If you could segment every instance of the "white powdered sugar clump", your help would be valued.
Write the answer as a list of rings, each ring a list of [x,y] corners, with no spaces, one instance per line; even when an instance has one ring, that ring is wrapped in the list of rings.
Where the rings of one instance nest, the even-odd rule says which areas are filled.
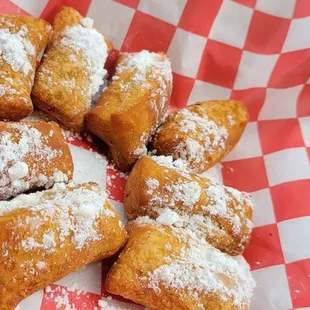
[[[162,166],[164,166],[168,168],[173,169],[184,171],[186,171],[188,168],[187,162],[181,159],[174,160],[172,156],[166,156],[163,155],[159,156],[153,156],[151,157],[153,161]]]
[[[28,194],[21,195],[9,201],[0,201],[0,216],[13,210],[24,208],[34,213],[33,217],[28,217],[26,222],[20,225],[29,225],[32,231],[31,235],[20,242],[20,246],[27,252],[42,248],[46,254],[54,252],[58,246],[62,248],[66,242],[70,242],[74,245],[76,249],[81,249],[89,242],[103,238],[96,230],[99,218],[104,216],[109,217],[115,217],[114,213],[104,206],[106,202],[106,193],[97,186],[88,186],[87,184],[77,185],[67,185],[59,184],[50,190]],[[55,224],[53,231],[49,230],[44,233],[41,238],[37,232],[37,228],[46,222]],[[41,216],[36,218],[36,214]]]
[[[211,154],[218,149],[224,149],[226,142],[228,138],[228,132],[226,128],[209,119],[207,115],[201,117],[199,114],[189,110],[190,109],[183,109],[176,113],[176,116],[182,118],[179,122],[181,132],[187,133],[187,139],[180,142],[175,151],[177,156],[183,159],[192,163],[200,162],[202,158],[205,158],[205,153]]]
[[[117,69],[116,73],[120,74],[125,71],[132,70],[137,70],[133,78],[134,82],[143,83],[146,81],[147,75],[152,70],[157,73],[161,76],[167,81],[172,81],[172,71],[170,62],[167,58],[160,54],[147,51],[148,50],[143,50],[138,53],[134,53],[126,54],[126,62],[121,62]]]
[[[199,294],[216,294],[220,300],[224,302],[231,298],[234,305],[239,308],[246,308],[251,298],[255,283],[250,273],[249,267],[243,258],[236,259],[223,253],[209,245],[208,243],[192,235],[186,238],[187,239],[185,243],[177,254],[171,254],[165,258],[166,264],[162,265],[142,278],[149,289],[160,292],[162,287],[178,290],[181,295],[189,296],[192,298],[199,298]],[[180,230],[178,236],[183,235]],[[202,304],[200,309],[205,309]]]
[[[7,29],[0,29],[0,63],[4,61],[9,64],[13,71],[23,73],[26,77],[29,72],[33,72],[33,69],[31,61],[31,56],[35,56],[35,49],[34,47],[27,38],[28,30],[24,24],[17,33],[12,33]]]
[[[176,212],[171,210],[167,208],[165,208],[165,210],[164,208],[158,217],[157,216],[156,222],[157,222],[164,225],[172,225],[178,222],[180,218],[180,216]]]
[[[28,175],[29,169],[28,170],[28,165],[24,162],[17,161],[17,162],[8,169],[8,173],[11,180],[13,182],[16,180],[20,179]]]
[[[90,83],[89,96],[94,96],[98,92],[99,88],[103,83],[103,80],[107,72],[104,67],[108,54],[107,46],[103,36],[95,29],[91,29],[89,19],[82,19],[81,22],[82,25],[77,25],[72,27],[68,27],[64,30],[63,37],[60,43],[61,44],[76,52],[80,53],[84,56],[86,60],[88,65],[88,69],[90,76]],[[91,101],[88,103],[91,104]]]
[[[149,194],[153,194],[151,193],[158,188],[160,184],[158,180],[153,178],[148,178],[150,179],[147,179],[146,183],[148,187],[147,193]]]
[[[56,158],[62,156],[63,152],[59,150],[52,149],[47,145],[47,141],[51,136],[42,136],[41,132],[34,127],[21,123],[12,123],[7,125],[7,130],[0,132],[0,199],[5,199],[27,190],[28,190],[35,186],[45,186],[49,187],[55,182],[64,182],[68,181],[67,175],[55,168],[52,175],[49,178],[43,174],[39,174],[40,167],[43,168]],[[29,157],[35,162],[41,162],[39,166],[35,163],[30,168],[26,161],[29,161]]]
[[[139,158],[140,157],[147,154],[147,149],[145,145],[142,145],[140,146],[133,151],[133,155]]]

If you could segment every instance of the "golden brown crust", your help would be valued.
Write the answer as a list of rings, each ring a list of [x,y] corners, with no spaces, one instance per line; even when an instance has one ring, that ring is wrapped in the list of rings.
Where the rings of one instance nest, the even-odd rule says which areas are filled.
[[[167,234],[163,231],[158,230],[157,226],[145,225],[137,226],[133,224],[129,226],[129,238],[127,243],[116,262],[110,270],[107,276],[105,285],[108,292],[121,296],[148,307],[150,309],[164,309],[168,310],[172,309],[179,310],[188,308],[182,307],[182,302],[179,298],[175,298],[172,294],[160,294],[160,296],[150,290],[145,289],[140,281],[140,277],[157,268],[165,263],[164,258],[171,252],[164,245],[170,243],[176,253],[180,247],[180,243],[171,235]]]
[[[78,11],[71,7],[62,7],[61,9],[56,15],[53,22],[54,37],[58,35],[67,27],[71,27],[76,25],[80,23],[80,21],[83,17],[82,16]]]
[[[36,73],[34,86],[32,90],[32,98],[36,106],[59,120],[64,125],[70,129],[77,131],[83,130],[84,124],[84,117],[90,108],[91,98],[90,92],[91,82],[91,72],[87,69],[89,65],[85,56],[80,52],[62,44],[61,41],[65,36],[63,31],[68,27],[79,26],[83,18],[77,11],[70,7],[63,7],[56,16],[53,23],[54,31],[52,39]],[[106,38],[104,38],[107,45],[108,54],[112,49],[112,43]]]
[[[191,288],[174,288],[159,282],[159,290],[154,288],[152,284],[152,277],[160,267],[166,266],[174,262],[175,258],[182,256],[182,250],[188,246],[187,241],[178,237],[177,233],[172,232],[170,228],[152,224],[145,224],[131,223],[129,226],[129,239],[125,247],[117,260],[109,272],[106,281],[106,289],[111,293],[127,298],[152,310],[183,310],[206,309],[227,310],[248,309],[249,300],[244,300],[241,305],[235,305],[230,298],[217,293],[207,292],[200,292],[192,294]],[[222,277],[224,283],[234,288],[235,280],[231,274],[231,279],[224,275],[219,274],[218,277]],[[180,276],[178,286],[181,286],[182,281],[182,276]],[[167,272],[166,276],[167,280],[172,275]],[[219,256],[227,257],[224,253],[219,253]],[[218,251],[207,245],[211,251]],[[222,264],[219,260],[218,264]],[[189,264],[187,268],[191,268]]]
[[[181,216],[181,226],[189,228],[206,240],[215,247],[231,255],[238,255],[242,253],[247,246],[250,240],[252,225],[252,205],[250,200],[246,194],[230,188],[215,184],[208,179],[193,173],[188,173],[174,169],[158,164],[150,156],[142,156],[134,167],[129,176],[126,184],[124,196],[124,204],[127,216],[131,219],[135,219],[141,216],[148,216],[154,220],[168,208],[174,211]]]
[[[154,147],[158,150],[158,154],[167,155],[172,155],[174,159],[181,158],[187,161],[190,168],[197,172],[202,173],[216,164],[236,145],[240,138],[248,121],[248,114],[245,106],[241,102],[233,100],[216,101],[199,102],[171,114],[161,126],[153,142]]]
[[[2,73],[0,77],[0,85],[3,93],[0,97],[0,120],[12,120],[17,121],[29,115],[33,110],[33,105],[30,98],[30,94],[33,83],[36,64],[36,59],[39,53],[44,49],[47,44],[51,27],[48,23],[43,20],[29,16],[0,15],[0,29],[7,30],[12,34],[20,33],[22,38],[27,40],[34,48],[33,54],[27,51],[27,57],[30,66],[29,70],[26,74],[20,70],[13,70],[12,66],[6,61],[1,61],[0,68]]]
[[[170,99],[172,85],[171,79],[166,77],[171,73],[170,64],[165,55],[161,54],[146,54],[154,58],[154,65],[150,65],[145,71],[147,73],[141,73],[139,68],[132,67],[128,65],[133,59],[138,59],[143,53],[149,53],[143,50],[141,53],[125,54],[118,57],[116,74],[112,83],[109,87],[103,94],[95,109],[90,112],[87,117],[87,126],[89,130],[106,142],[109,146],[114,160],[116,164],[121,170],[128,171],[145,150],[145,146],[161,121]],[[156,68],[159,63],[163,68]],[[165,70],[169,72],[165,76]]]
[[[73,162],[70,150],[66,142],[59,126],[54,122],[31,121],[27,122],[0,122],[0,145],[2,148],[0,155],[2,165],[0,169],[0,177],[2,180],[0,187],[0,200],[7,199],[20,193],[34,189],[51,187],[56,182],[67,182],[71,180],[73,175]],[[13,166],[17,167],[21,162],[26,168],[26,174],[18,176],[18,171],[14,173],[10,177],[10,170]]]
[[[22,300],[36,291],[77,270],[94,261],[113,255],[123,246],[127,238],[124,227],[120,223],[120,219],[117,213],[108,201],[100,206],[103,210],[93,227],[96,232],[96,238],[91,238],[90,230],[85,226],[85,234],[89,233],[90,239],[86,239],[83,246],[79,248],[74,244],[82,239],[84,232],[82,227],[74,226],[75,234],[70,230],[68,235],[64,234],[63,219],[60,219],[68,212],[63,203],[58,201],[62,198],[52,198],[63,193],[61,189],[55,193],[50,190],[43,193],[38,205],[47,202],[43,210],[37,210],[28,205],[24,207],[21,204],[18,208],[7,212],[0,216],[0,260],[0,310],[12,310]],[[98,193],[99,197],[103,197],[96,183],[87,183],[69,187],[65,190],[68,196],[75,190],[90,191]],[[80,208],[72,209],[69,204],[68,209],[75,221],[86,212],[82,204]],[[83,198],[83,193],[76,195],[75,200],[72,200],[72,206]],[[49,207],[50,202],[50,214],[43,211]],[[0,215],[3,207],[0,201]],[[45,237],[49,242],[44,242]],[[85,221],[89,220],[86,216]]]

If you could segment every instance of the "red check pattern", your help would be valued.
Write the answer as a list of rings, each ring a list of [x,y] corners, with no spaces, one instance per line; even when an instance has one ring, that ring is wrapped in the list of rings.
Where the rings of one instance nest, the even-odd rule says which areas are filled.
[[[85,0],[81,1],[65,0],[36,0],[32,1],[14,0],[3,0],[0,9],[4,13],[32,14],[50,21],[62,5],[71,5],[82,13],[94,19],[96,27],[111,39],[114,44],[114,57],[120,51],[137,51],[144,49],[167,52],[172,61],[174,76],[174,86],[170,110],[181,108],[198,100],[221,99],[239,99],[245,102],[250,114],[250,122],[241,141],[223,162],[221,176],[225,184],[251,192],[255,203],[254,229],[251,243],[245,254],[251,266],[258,285],[252,301],[252,310],[269,309],[309,309],[310,305],[310,203],[310,41],[310,4],[308,0],[284,0],[280,2],[267,0],[170,0]],[[52,285],[52,291],[39,292],[20,304],[25,309],[35,309],[50,310],[62,305],[60,296],[78,309],[92,309],[97,305],[100,295],[106,296],[103,280],[99,288],[93,288],[93,282],[101,280],[101,275],[88,270],[87,275],[95,279],[82,288],[83,293],[78,296],[76,292],[70,292],[70,285],[75,276],[70,276],[59,285]],[[109,193],[120,209],[125,181],[110,167],[104,175]],[[73,145],[82,147],[86,157],[90,154],[89,145],[76,140]],[[77,283],[85,282],[78,276]],[[113,57],[108,68],[112,69]]]

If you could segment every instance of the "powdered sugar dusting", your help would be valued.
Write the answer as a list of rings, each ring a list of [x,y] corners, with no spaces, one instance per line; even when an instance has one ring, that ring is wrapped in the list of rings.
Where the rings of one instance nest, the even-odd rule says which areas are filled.
[[[185,237],[184,231],[178,230],[178,237],[182,236],[183,240],[186,238],[179,252],[171,254],[165,258],[166,263],[149,273],[146,277],[142,277],[142,281],[146,283],[147,287],[160,293],[162,287],[170,288],[178,290],[178,294],[183,294],[188,295],[193,298],[198,298],[198,294],[216,294],[221,301],[227,301],[230,297],[234,305],[239,308],[246,308],[252,295],[255,283],[249,271],[249,267],[242,258],[235,259],[219,251],[211,246],[203,240],[189,234]],[[205,309],[202,303],[200,308]]]
[[[200,213],[194,214],[189,213],[176,209],[171,209],[167,207],[162,209],[160,208],[154,208],[154,210],[158,215],[155,221],[160,224],[169,226],[173,228],[181,228],[191,232],[195,234],[198,238],[206,239],[206,237],[211,238],[222,236],[225,236],[225,231],[223,231],[218,223],[210,217],[204,215]],[[140,217],[137,221],[141,223],[151,221],[152,223],[152,220],[146,216],[147,217]]]
[[[210,213],[209,214],[223,218],[225,218],[231,221],[233,230],[237,234],[241,232],[242,224],[239,216],[235,212],[237,209],[241,215],[241,216],[245,217],[243,205],[244,204],[248,207],[253,208],[252,203],[247,193],[241,192],[235,189],[210,182],[209,186],[206,191],[207,194],[210,199],[209,205],[202,208]],[[227,207],[231,204],[233,204],[233,208]],[[251,226],[249,229],[253,228]]]
[[[229,249],[230,253],[239,252],[247,241],[253,225],[249,216],[251,216],[252,203],[248,194],[237,190],[214,182],[203,176],[174,167],[174,162],[171,157],[159,156],[155,156],[151,158],[157,163],[175,171],[173,178],[164,177],[160,183],[150,177],[145,180],[147,187],[146,193],[148,197],[145,203],[145,210],[152,210],[153,214],[157,215],[161,224],[171,225],[188,229],[201,238],[205,238],[216,247],[221,246],[217,243],[220,236],[229,244],[239,242],[238,246],[238,250]],[[163,172],[168,176],[170,174],[168,169]],[[173,220],[169,217],[172,216]]]
[[[75,306],[76,305],[71,305],[69,298],[69,294],[67,292],[62,296],[58,296],[54,298],[54,301],[56,305],[56,309],[71,310],[77,310]]]
[[[33,237],[29,237],[24,240],[21,241],[21,245],[23,249],[27,252],[32,251],[35,249],[42,248],[48,253],[55,252],[56,248],[55,249],[56,245],[54,234],[53,232],[49,232],[48,234],[44,234],[41,241],[39,242],[36,241]]]
[[[11,95],[23,95],[23,89],[22,87],[23,83],[21,80],[17,80],[13,81],[13,79],[9,77],[2,75],[1,78],[4,81],[3,84],[0,84],[0,96],[4,96],[7,95],[6,98],[7,101],[13,101],[14,99],[15,98]]]
[[[136,88],[137,84],[142,89],[150,92],[146,103],[153,110],[156,117],[156,120],[152,127],[141,135],[139,143],[132,154],[138,158],[147,153],[146,145],[152,135],[154,135],[156,130],[162,121],[171,94],[172,74],[171,64],[167,57],[163,54],[150,52],[143,49],[140,53],[124,53],[116,68],[116,71],[112,81],[118,81],[124,72],[130,72],[132,73],[129,79],[123,79],[119,84],[120,89],[125,93],[130,93],[131,90]]]
[[[102,237],[96,230],[98,219],[103,216],[110,217],[115,217],[114,213],[104,206],[106,199],[106,193],[95,184],[91,185],[86,184],[76,185],[71,184],[67,186],[61,184],[55,185],[53,189],[26,195],[21,195],[9,201],[0,201],[0,216],[14,210],[21,208],[26,208],[34,213],[34,217],[29,217],[27,222],[22,225],[30,225],[33,227],[31,235],[22,240],[20,245],[26,252],[38,249],[44,249],[47,254],[55,251],[57,247],[63,247],[65,242],[69,240],[74,245],[76,249],[81,249],[90,241],[97,240]],[[37,227],[45,222],[54,223],[55,227],[54,231],[46,231],[41,238],[39,233],[37,233]],[[35,214],[41,214],[36,224]]]
[[[152,160],[156,162],[158,164],[165,167],[178,170],[182,170],[184,171],[188,169],[188,165],[187,165],[186,161],[185,161],[181,159],[173,160],[173,157],[171,156],[166,156],[160,155],[162,156],[152,156]]]
[[[150,204],[154,206],[163,206],[174,207],[178,205],[176,204],[181,204],[189,209],[193,207],[195,203],[197,203],[200,197],[201,189],[200,185],[196,182],[185,182],[182,180],[169,184],[163,185],[160,195],[154,195],[149,187],[149,193],[153,194],[151,199]]]
[[[134,150],[133,155],[138,156],[136,157],[140,157],[146,154],[147,154],[147,149],[145,145],[142,145],[140,146]]]
[[[90,23],[88,19],[82,19],[82,25],[78,25],[71,27],[67,27],[62,35],[64,36],[60,42],[64,46],[65,46],[78,53],[82,53],[86,60],[88,65],[88,69],[90,76],[90,83],[89,96],[94,96],[98,92],[99,88],[103,83],[103,80],[107,72],[104,68],[104,65],[108,55],[107,46],[105,42],[104,38],[97,30],[90,28]],[[89,105],[92,104],[90,100]]]
[[[49,304],[54,306],[58,310],[77,310],[89,308],[89,307],[94,310],[100,310],[96,307],[98,302],[89,299],[89,293],[81,290],[76,287],[76,282],[71,286],[52,286],[54,287],[49,286],[45,288],[45,294],[44,298]]]
[[[18,161],[8,169],[8,174],[12,182],[13,182],[26,176],[27,176],[29,171],[28,166],[25,162],[22,162]]]
[[[160,214],[156,220],[156,222],[157,222],[164,225],[172,225],[178,222],[179,222],[180,216],[176,212],[169,209],[170,208],[165,208],[162,213],[161,211]]]
[[[228,138],[228,132],[226,128],[209,119],[207,115],[202,116],[195,112],[186,108],[176,112],[176,118],[179,119],[180,130],[188,134],[188,138],[185,140],[180,142],[175,151],[177,156],[191,163],[200,162],[201,158],[205,158],[205,153],[211,154],[218,149],[224,149],[226,141]]]
[[[11,123],[6,125],[6,129],[0,132],[0,196],[2,200],[27,190],[35,186],[40,187],[44,186],[49,187],[55,182],[64,182],[68,181],[68,176],[64,173],[55,167],[52,174],[47,177],[42,173],[42,169],[50,163],[54,159],[63,155],[63,151],[53,149],[46,144],[50,136],[43,136],[40,131],[33,126],[23,123]],[[40,162],[40,167],[33,163],[31,169],[27,163],[30,157],[35,161]]]
[[[0,63],[4,61],[9,64],[13,71],[28,75],[29,72],[33,72],[32,65],[30,59],[35,53],[35,49],[34,47],[27,38],[28,30],[24,24],[16,34],[11,32],[7,29],[0,29],[0,48],[1,52],[0,57]]]
[[[158,180],[153,178],[148,178],[150,179],[147,179],[146,183],[148,187],[147,193],[152,194],[152,193],[160,184]]]
[[[172,81],[172,74],[170,61],[161,54],[150,52],[146,50],[142,50],[142,51],[138,53],[134,53],[126,54],[126,61],[120,63],[120,64],[117,68],[116,74],[118,75],[125,71],[130,70],[135,70],[136,72],[133,78],[134,82],[145,83],[147,76],[150,72],[150,70],[154,70],[153,75],[159,74],[160,75],[154,78],[158,78],[163,77],[167,81]]]

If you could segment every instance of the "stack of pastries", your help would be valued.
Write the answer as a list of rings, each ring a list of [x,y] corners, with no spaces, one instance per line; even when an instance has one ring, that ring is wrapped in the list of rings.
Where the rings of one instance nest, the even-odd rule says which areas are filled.
[[[11,310],[25,297],[91,262],[113,255],[121,250],[106,279],[106,289],[110,292],[125,297],[150,309],[216,309],[247,310],[255,283],[250,274],[249,267],[241,255],[250,242],[253,208],[249,194],[216,183],[202,174],[221,160],[238,142],[248,121],[247,110],[241,102],[235,100],[198,102],[166,116],[172,89],[172,73],[170,61],[165,54],[146,51],[135,53],[121,53],[117,58],[115,72],[108,87],[104,88],[107,72],[103,67],[113,47],[111,42],[93,27],[93,20],[83,17],[73,8],[65,7],[56,15],[52,27],[40,19],[31,17],[0,15],[0,121],[0,283],[0,309]],[[74,168],[72,157],[58,123],[74,132],[88,130],[107,143],[116,166],[121,170],[130,172],[125,190],[124,205],[129,222],[126,230],[102,189],[95,183],[73,184],[72,179]],[[45,112],[50,122],[22,120],[33,112],[33,106]],[[44,49],[42,60],[36,70],[36,57]]]

